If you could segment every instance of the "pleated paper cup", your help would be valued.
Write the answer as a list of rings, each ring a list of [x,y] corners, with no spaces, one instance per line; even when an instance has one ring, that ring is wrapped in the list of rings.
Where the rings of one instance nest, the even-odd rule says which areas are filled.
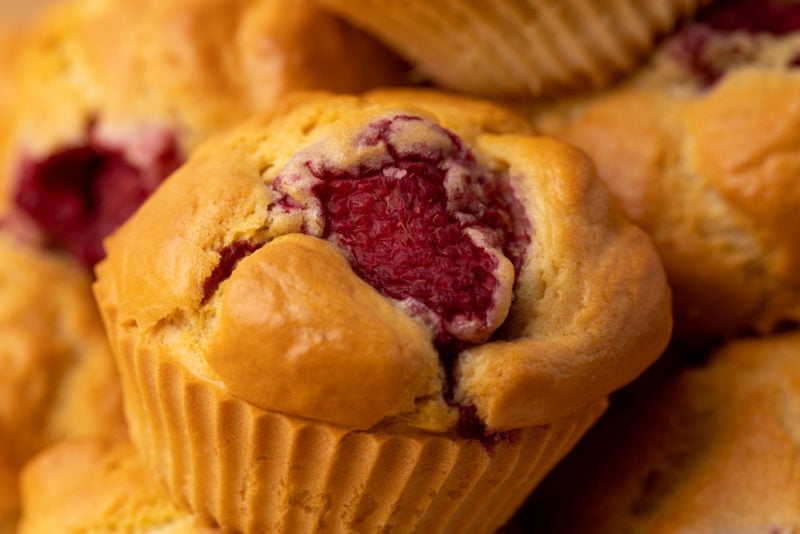
[[[160,349],[141,344],[134,335],[119,327],[112,334],[120,368],[132,440],[154,475],[166,485],[174,501],[205,522],[243,533],[283,532],[491,532],[505,524],[544,475],[571,449],[580,436],[593,424],[607,405],[603,399],[570,417],[546,426],[518,429],[492,443],[418,431],[406,427],[400,430],[357,431],[262,410],[229,394],[221,384],[195,374]]]
[[[620,74],[632,70],[653,47],[658,38],[673,29],[677,22],[693,13],[704,0],[504,0],[490,2],[479,0],[362,0],[321,0],[322,4],[378,38],[408,60],[424,75],[443,87],[469,93],[487,96],[536,96],[573,88],[601,86]]]

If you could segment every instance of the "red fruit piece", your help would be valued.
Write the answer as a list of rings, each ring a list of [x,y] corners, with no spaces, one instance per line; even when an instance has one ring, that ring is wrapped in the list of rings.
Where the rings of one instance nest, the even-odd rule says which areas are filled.
[[[22,157],[17,169],[15,184],[14,203],[19,215],[32,222],[45,245],[66,251],[87,266],[92,266],[105,256],[101,241],[126,220],[156,188],[183,161],[173,136],[162,132],[141,146],[147,146],[147,150],[133,157],[122,147],[111,146],[95,136],[91,127],[83,142],[61,149],[41,158]]]
[[[415,116],[397,115],[373,122],[354,141],[354,150],[365,149],[373,156],[347,168],[338,168],[327,153],[314,145],[300,152],[273,182],[274,213],[304,212],[306,232],[321,227],[320,236],[342,248],[355,273],[384,295],[398,301],[409,313],[419,316],[432,326],[438,345],[485,342],[502,323],[510,306],[515,268],[519,270],[529,238],[529,226],[504,174],[481,167],[457,136],[435,124]],[[422,134],[416,139],[411,133]]]

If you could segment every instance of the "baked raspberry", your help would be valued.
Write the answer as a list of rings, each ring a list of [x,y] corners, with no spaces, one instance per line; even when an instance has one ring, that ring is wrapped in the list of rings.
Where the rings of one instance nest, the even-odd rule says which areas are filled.
[[[716,2],[698,13],[694,20],[667,43],[667,52],[672,58],[691,72],[701,84],[707,87],[717,82],[725,73],[738,66],[752,62],[758,53],[758,45],[751,36],[758,34],[783,35],[800,30],[800,4],[787,0],[730,0],[723,2]],[[786,66],[790,68],[797,66],[799,57],[794,57]]]
[[[355,163],[342,167],[340,155],[313,145],[298,153],[273,182],[274,203],[271,209],[275,217],[302,213],[304,231],[332,242],[342,250],[357,275],[432,327],[438,346],[486,342],[505,319],[512,299],[514,278],[521,265],[531,232],[506,177],[500,172],[484,169],[456,135],[422,118],[403,114],[372,122],[343,152],[362,154]]]
[[[14,202],[19,215],[31,221],[46,246],[64,250],[87,266],[92,266],[104,257],[102,240],[127,219],[155,189],[182,161],[176,141],[172,135],[164,134],[136,144],[138,149],[111,146],[95,136],[91,127],[82,143],[60,149],[42,158],[22,157],[16,172]]]

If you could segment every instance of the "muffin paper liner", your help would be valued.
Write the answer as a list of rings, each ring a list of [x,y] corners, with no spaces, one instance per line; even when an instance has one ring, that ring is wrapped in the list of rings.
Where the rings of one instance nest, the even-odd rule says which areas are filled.
[[[693,13],[704,0],[653,0],[649,1],[613,0],[504,0],[493,2],[466,2],[459,0],[424,1],[368,0],[356,3],[349,0],[322,0],[324,4],[381,39],[441,85],[452,89],[494,96],[507,95],[541,94],[557,88],[601,85],[620,73],[631,70],[652,47],[658,38],[673,28],[677,21]]]
[[[566,419],[546,426],[514,430],[508,439],[486,446],[479,441],[422,432],[413,429],[357,431],[262,410],[228,394],[221,385],[195,376],[158,349],[146,348],[121,327],[117,329],[116,346],[132,439],[156,477],[165,483],[175,502],[206,522],[241,532],[491,532],[505,524],[538,482],[563,457],[606,407],[605,398]]]

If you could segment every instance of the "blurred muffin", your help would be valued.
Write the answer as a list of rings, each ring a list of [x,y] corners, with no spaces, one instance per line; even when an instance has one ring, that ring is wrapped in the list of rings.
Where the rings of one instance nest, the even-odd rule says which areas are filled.
[[[20,32],[17,28],[11,29],[0,28],[0,63],[6,67],[0,74],[0,163],[8,159],[9,139],[11,132],[12,96],[13,77],[9,73],[18,54],[18,43],[20,39]],[[0,184],[6,184],[6,179],[3,170],[0,168]]]
[[[4,124],[10,107],[9,102],[11,98],[11,82],[12,76],[9,75],[8,67],[12,66],[17,53],[20,36],[20,30],[13,28],[4,28],[0,27],[0,59],[6,68],[0,76],[0,111]]]
[[[126,435],[118,375],[90,289],[91,279],[83,269],[69,261],[32,248],[22,247],[7,236],[0,234],[0,370],[0,451],[0,479],[9,482],[2,491],[15,495],[15,474],[27,459],[51,442],[68,437],[89,435],[119,437]],[[0,517],[13,518],[16,512],[16,498],[0,498]]]
[[[664,44],[647,68],[622,86],[596,96],[545,108],[537,117],[542,129],[584,149],[596,163],[600,174],[629,216],[651,235],[665,263],[674,292],[677,333],[687,338],[725,336],[749,331],[768,332],[797,324],[800,316],[800,189],[797,185],[800,166],[800,72],[796,67],[800,54],[800,7],[796,2],[739,0],[716,3]]]
[[[30,241],[65,250],[89,266],[103,256],[100,240],[124,220],[187,155],[197,141],[271,103],[277,97],[293,90],[322,88],[335,91],[354,91],[402,81],[406,66],[375,41],[314,6],[307,0],[74,0],[53,6],[37,20],[20,45],[21,56],[14,74],[18,88],[14,105],[13,152],[7,165],[10,178],[0,198],[9,213],[4,224]]]
[[[647,237],[609,205],[607,193],[583,155],[563,143],[536,136],[527,120],[489,103],[433,92],[390,90],[360,97],[308,94],[287,100],[272,111],[206,143],[107,242],[108,258],[99,265],[95,291],[120,368],[133,441],[181,505],[227,529],[246,532],[323,530],[329,528],[432,532],[491,531],[503,524],[538,481],[601,413],[608,393],[633,379],[660,354],[671,332],[669,294],[662,268]]]
[[[28,0],[21,2],[10,0],[0,2],[0,32],[7,30],[14,30],[24,25],[47,5],[51,4],[56,0]]]
[[[649,52],[659,37],[672,30],[677,21],[692,13],[703,0],[662,0],[633,2],[622,0],[574,0],[566,2],[539,0],[481,2],[476,0],[414,1],[371,0],[359,2],[344,0],[318,0],[324,5],[382,40],[412,63],[424,77],[445,88],[478,95],[498,97],[526,97],[604,85],[621,73],[629,71]]]
[[[18,469],[7,456],[7,452],[4,447],[0,447],[0,534],[15,534],[17,531],[17,523],[20,510],[20,498],[18,492]]]
[[[217,534],[219,529],[202,525],[185,512],[178,509],[149,475],[130,444],[88,438],[62,442],[49,448],[25,466],[21,480],[24,514],[20,523],[19,534],[76,534],[88,532],[154,534]]]
[[[672,365],[661,368],[658,374],[649,373],[612,402],[609,411],[570,455],[537,490],[518,519],[520,523],[538,525],[537,531],[548,534],[581,532],[586,534],[647,532],[653,534],[682,532],[705,533],[735,532],[739,533],[794,532],[800,529],[800,371],[800,333],[735,341],[714,353],[707,366],[685,369]]]
[[[19,504],[17,490],[17,467],[9,456],[10,451],[6,451],[6,444],[0,445],[0,534],[14,534],[16,527],[16,520]],[[10,110],[11,78],[5,69],[0,75],[0,154],[4,153],[7,148],[8,127]],[[0,61],[3,65],[10,66],[16,54],[16,44],[18,37],[18,32],[11,28],[0,28]]]

